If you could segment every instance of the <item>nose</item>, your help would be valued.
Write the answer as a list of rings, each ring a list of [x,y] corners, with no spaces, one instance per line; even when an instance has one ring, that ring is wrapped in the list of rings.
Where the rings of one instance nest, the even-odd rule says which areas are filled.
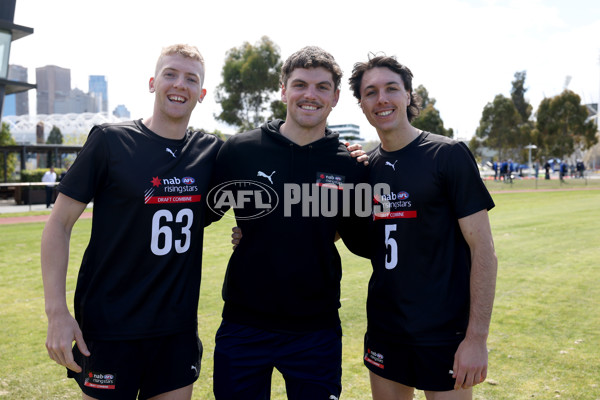
[[[316,97],[315,92],[316,94],[316,88],[312,86],[308,86],[305,92],[304,93],[304,97],[307,99],[315,99]]]
[[[377,97],[377,102],[381,104],[384,104],[388,102],[387,98],[384,91],[379,91]]]
[[[174,87],[177,88],[184,88],[185,86],[185,76],[178,76],[175,80],[173,84]]]

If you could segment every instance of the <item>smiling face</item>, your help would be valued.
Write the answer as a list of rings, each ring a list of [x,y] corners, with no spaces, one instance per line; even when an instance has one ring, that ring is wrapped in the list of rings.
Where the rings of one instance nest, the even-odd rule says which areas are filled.
[[[363,112],[371,125],[376,128],[378,132],[382,133],[399,130],[410,126],[407,115],[407,108],[410,104],[411,98],[410,92],[406,90],[401,76],[388,68],[382,67],[375,67],[364,72],[360,88],[360,105]]]
[[[163,55],[159,61],[155,77],[151,78],[149,83],[150,91],[155,94],[154,117],[161,116],[166,119],[171,120],[189,120],[192,112],[197,103],[202,101],[206,93],[202,86],[204,75],[204,68],[201,62],[178,54],[173,54],[169,55]]]
[[[293,70],[286,82],[283,83],[282,92],[282,101],[287,104],[287,110],[286,125],[295,129],[308,130],[314,130],[321,135],[324,133],[328,117],[332,109],[336,105],[339,98],[339,90],[336,91],[331,72],[321,66],[316,68],[297,68]]]

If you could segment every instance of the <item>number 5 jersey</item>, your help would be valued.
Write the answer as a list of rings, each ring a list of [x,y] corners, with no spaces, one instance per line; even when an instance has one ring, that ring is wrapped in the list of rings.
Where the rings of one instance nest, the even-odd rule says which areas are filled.
[[[197,329],[197,311],[201,274],[205,200],[215,159],[222,142],[213,135],[188,131],[182,140],[165,139],[151,131],[139,120],[93,127],[76,161],[57,188],[61,193],[83,203],[94,202],[91,238],[84,255],[78,277],[75,295],[75,316],[86,337],[107,340],[122,340],[158,336]]]
[[[375,251],[372,259],[373,273],[369,283],[367,307],[369,333],[407,344],[434,345],[452,343],[462,340],[467,326],[469,313],[470,250],[459,228],[458,219],[468,216],[484,209],[490,210],[494,204],[480,177],[475,160],[465,144],[423,131],[413,142],[396,152],[387,152],[379,147],[370,154],[370,184],[389,183],[389,193],[381,193],[374,198],[372,247]]]

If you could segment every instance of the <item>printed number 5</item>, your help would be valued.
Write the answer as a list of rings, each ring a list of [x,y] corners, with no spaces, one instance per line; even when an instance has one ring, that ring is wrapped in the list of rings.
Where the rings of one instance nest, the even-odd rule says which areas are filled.
[[[170,211],[166,210],[159,210],[153,215],[152,226],[151,251],[155,254],[159,256],[165,255],[171,251],[173,244],[173,234],[171,228],[168,226],[162,226],[160,225],[162,217],[168,222],[173,221],[173,217]],[[193,221],[193,212],[189,209],[181,209],[176,216],[176,223],[182,223],[185,216],[186,224],[181,229],[181,233],[185,238],[183,242],[179,239],[174,241],[176,253],[184,253],[189,249],[191,240],[191,233],[190,228]],[[163,246],[160,248],[160,237],[163,236]]]
[[[390,251],[389,258],[386,253],[385,264],[385,269],[392,269],[396,267],[398,260],[398,248],[396,240],[390,237],[391,232],[396,231],[398,225],[394,224],[395,225],[385,225],[385,239],[386,251],[389,246]]]

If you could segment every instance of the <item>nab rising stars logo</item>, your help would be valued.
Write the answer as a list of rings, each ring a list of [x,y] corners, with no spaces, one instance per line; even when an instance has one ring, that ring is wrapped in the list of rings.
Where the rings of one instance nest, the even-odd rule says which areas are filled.
[[[191,203],[200,202],[201,196],[198,192],[199,190],[196,184],[195,178],[189,176],[180,178],[179,177],[161,178],[157,176],[150,179],[151,186],[144,194],[144,200],[145,204],[158,204],[181,203]]]

